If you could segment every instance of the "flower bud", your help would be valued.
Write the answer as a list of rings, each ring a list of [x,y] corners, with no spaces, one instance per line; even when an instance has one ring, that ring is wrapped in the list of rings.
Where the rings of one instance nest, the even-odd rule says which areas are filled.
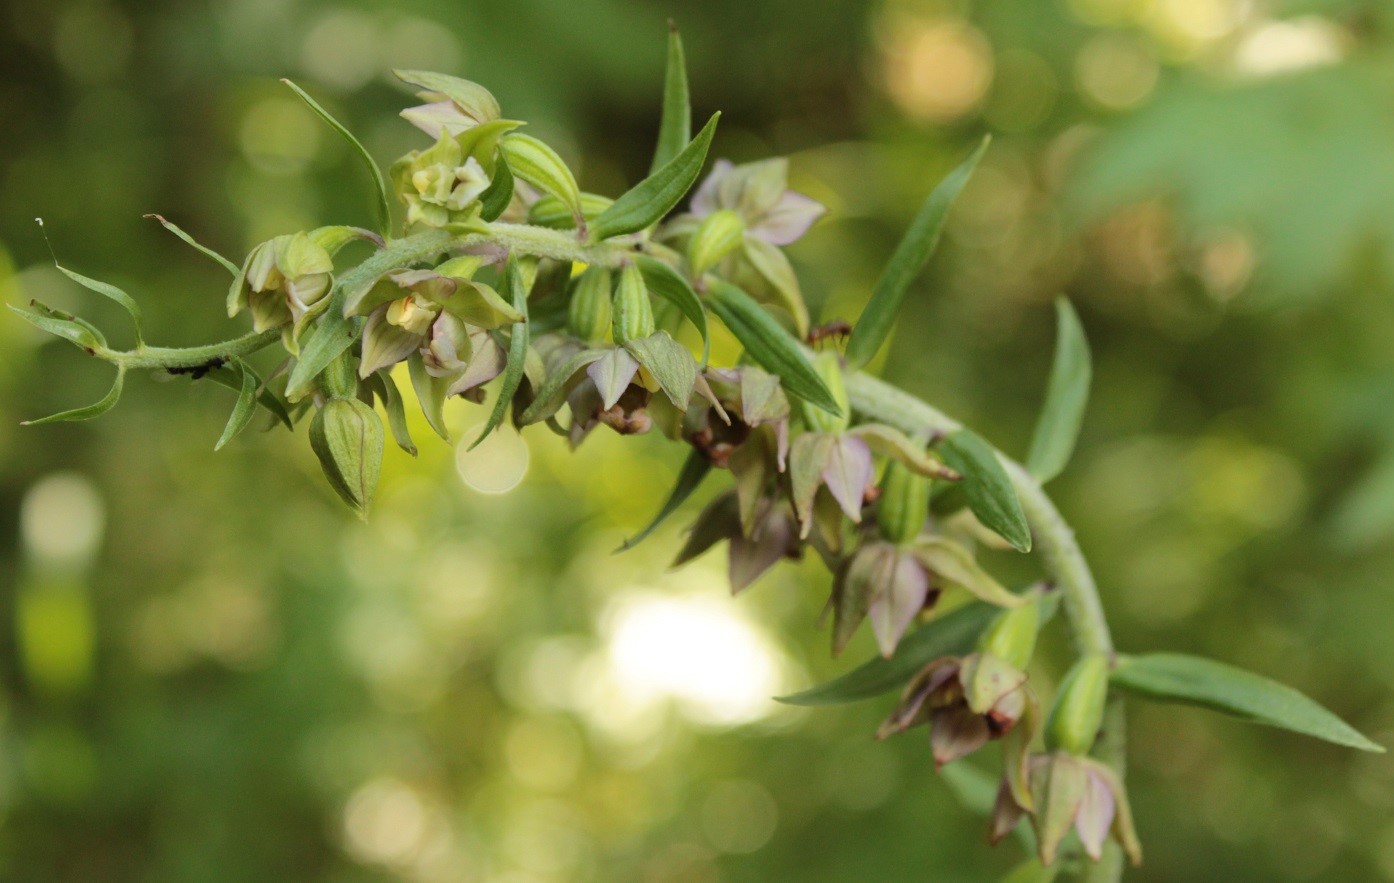
[[[893,459],[888,465],[881,484],[882,492],[879,500],[877,521],[883,536],[894,543],[903,544],[913,540],[920,532],[927,517],[930,493],[930,479],[912,471]]]
[[[1018,669],[1025,669],[1033,655],[1039,626],[1039,594],[1034,592],[1029,602],[1018,607],[1005,610],[997,616],[980,637],[978,644],[978,651],[996,656]]]
[[[1050,715],[1046,733],[1047,745],[1052,750],[1062,750],[1077,756],[1084,756],[1089,752],[1101,728],[1109,676],[1109,662],[1106,656],[1097,654],[1083,657],[1070,669],[1062,683]]]
[[[738,213],[730,209],[721,209],[704,218],[693,233],[688,246],[688,258],[694,276],[699,276],[741,245],[746,227]]]
[[[379,475],[384,444],[384,430],[381,420],[371,407],[354,398],[335,398],[326,403],[317,413],[311,425],[309,440],[332,487],[346,502],[363,515],[373,494]]]
[[[614,294],[612,324],[612,333],[615,343],[622,345],[630,341],[646,338],[656,331],[652,305],[640,270],[636,264],[629,264],[620,271]]]
[[[604,267],[593,266],[587,268],[575,282],[568,306],[568,326],[573,335],[590,345],[602,344],[611,322],[611,272]]]
[[[812,360],[813,366],[831,393],[841,412],[841,416],[835,416],[807,402],[803,402],[803,417],[808,428],[816,432],[827,433],[842,433],[850,423],[851,410],[845,387],[840,359],[836,353],[823,352],[814,356]]]

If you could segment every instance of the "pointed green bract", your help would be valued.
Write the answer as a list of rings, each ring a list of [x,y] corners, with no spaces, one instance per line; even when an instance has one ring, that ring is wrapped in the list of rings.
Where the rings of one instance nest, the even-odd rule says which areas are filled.
[[[987,149],[990,139],[986,139],[957,167],[936,186],[927,198],[897,247],[877,283],[870,300],[858,321],[849,340],[846,354],[850,367],[859,368],[869,363],[889,335],[909,286],[932,255],[940,239],[948,212]]]
[[[714,114],[700,132],[675,156],[647,178],[618,198],[590,224],[590,240],[597,241],[645,229],[668,214],[691,188],[702,168],[720,116],[719,112]]]
[[[397,445],[404,451],[415,458],[419,451],[411,438],[406,419],[405,408],[401,394],[388,368],[372,373],[366,380],[367,384],[382,401],[388,417],[388,424]]]
[[[101,332],[89,323],[63,311],[54,309],[34,299],[30,304],[34,309],[30,310],[6,304],[11,311],[40,330],[68,341],[81,348],[90,352],[99,347],[105,347],[107,342]]]
[[[429,426],[444,440],[449,441],[450,437],[444,416],[444,404],[450,379],[434,377],[426,370],[421,354],[417,352],[412,354],[408,360],[409,374],[416,397]]]
[[[1339,745],[1382,754],[1385,749],[1360,733],[1324,707],[1295,689],[1256,674],[1215,661],[1190,655],[1160,653],[1121,657],[1111,675],[1112,685],[1152,699],[1195,705],[1253,722],[1296,732]]]
[[[633,537],[626,539],[622,545],[615,550],[616,553],[626,551],[635,547],[645,539],[683,504],[700,485],[711,469],[711,464],[701,452],[693,450],[689,454],[680,471],[674,487],[666,501],[649,524]]]
[[[939,447],[946,463],[962,476],[960,484],[970,508],[984,526],[996,533],[1021,552],[1030,551],[1032,544],[1030,530],[1012,482],[991,447],[979,436],[967,429],[962,429],[947,437]]]
[[[506,289],[514,307],[523,318],[512,325],[510,342],[503,379],[492,411],[485,426],[468,450],[472,450],[484,441],[503,421],[510,403],[520,384],[524,373],[529,343],[528,304],[527,290],[523,283],[522,275],[516,261],[510,261],[505,272]]]
[[[107,394],[99,401],[90,405],[53,414],[45,417],[27,421],[22,421],[21,425],[28,426],[59,422],[81,421],[95,418],[104,414],[115,406],[121,395],[124,383],[125,367],[118,367],[115,379]]]
[[[553,373],[550,373],[533,401],[517,421],[521,425],[527,425],[545,420],[555,414],[565,401],[567,395],[583,377],[582,370],[605,355],[607,351],[602,349],[587,349],[574,354]]]
[[[258,374],[247,363],[237,360],[239,368],[235,370],[227,364],[208,371],[206,375],[207,379],[240,393],[244,383],[243,372],[249,372],[255,381],[258,390],[257,403],[288,429],[293,428],[292,419],[284,401],[274,392],[266,387]]]
[[[377,193],[376,211],[379,230],[385,238],[391,234],[391,218],[387,184],[380,168],[366,149],[351,132],[300,87],[289,79],[282,79],[283,83],[293,90],[300,99],[327,124],[344,138],[360,157],[373,179]]]
[[[699,369],[705,370],[709,361],[710,347],[709,330],[706,313],[699,298],[686,279],[668,264],[648,256],[639,256],[636,261],[643,275],[644,282],[650,293],[673,304],[700,332],[703,346]]]
[[[214,448],[215,451],[220,450],[230,441],[243,431],[254,416],[257,403],[256,395],[259,382],[255,374],[246,368],[240,360],[232,360],[233,371],[240,374],[240,387],[237,401],[226,425]]]
[[[747,294],[735,286],[719,280],[711,280],[707,303],[743,346],[754,361],[767,371],[778,376],[786,391],[833,415],[842,416],[842,411],[832,393],[810,363],[798,341],[766,311]]]
[[[363,323],[361,319],[345,317],[340,311],[329,308],[313,327],[307,338],[302,342],[298,360],[290,375],[286,391],[287,399],[296,401],[313,391],[317,376],[336,358],[349,348],[361,334]]]
[[[515,187],[513,175],[506,159],[499,153],[490,186],[480,195],[481,217],[486,221],[492,222],[502,215],[512,201]]]
[[[124,308],[133,320],[137,347],[143,346],[141,310],[135,300],[120,288],[82,275],[70,270],[55,262],[56,268],[74,282],[117,303]]]
[[[1092,372],[1090,350],[1080,322],[1068,300],[1061,298],[1056,301],[1058,328],[1056,349],[1045,402],[1036,427],[1027,461],[1028,471],[1043,484],[1057,476],[1064,468],[1073,450],[1083,418],[1088,398]]]
[[[241,274],[241,268],[218,252],[198,242],[189,234],[181,228],[160,215],[151,213],[143,216],[157,221],[165,228],[193,248],[221,265],[226,269],[236,278]]]
[[[683,45],[679,32],[670,21],[662,113],[657,143],[650,170],[651,175],[678,155],[691,138],[691,112],[688,82]]]

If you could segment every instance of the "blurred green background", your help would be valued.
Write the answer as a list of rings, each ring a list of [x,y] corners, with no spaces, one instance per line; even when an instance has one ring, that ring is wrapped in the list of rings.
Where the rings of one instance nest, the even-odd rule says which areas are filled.
[[[36,297],[91,317],[126,342],[124,317],[55,273],[33,218],[41,214],[65,265],[126,287],[145,303],[148,338],[183,345],[229,336],[221,271],[139,215],[159,211],[227,254],[300,227],[371,220],[370,190],[352,154],[276,81],[296,77],[386,162],[420,143],[388,68],[430,68],[478,79],[572,162],[586,189],[616,194],[646,170],[656,126],[667,16],[677,17],[686,37],[697,116],[725,111],[714,153],[741,161],[788,153],[795,183],[833,211],[792,253],[817,315],[853,319],[921,195],[987,130],[997,136],[900,328],[884,373],[1023,453],[1049,367],[1054,296],[1074,298],[1095,347],[1095,394],[1075,462],[1053,489],[1094,564],[1122,648],[1201,651],[1297,685],[1387,745],[1394,736],[1394,134],[1394,12],[1382,0],[706,0],[702,4],[627,0],[343,0],[0,0],[0,290],[11,305]],[[784,567],[739,600],[725,596],[724,552],[669,573],[682,518],[631,554],[609,555],[659,504],[683,454],[660,440],[597,434],[574,456],[543,429],[460,458],[418,423],[419,461],[390,449],[372,521],[359,525],[324,485],[304,437],[252,433],[212,455],[232,394],[207,384],[131,377],[119,409],[96,422],[20,429],[17,421],[100,398],[111,372],[5,314],[0,336],[0,878],[19,881],[707,881],[991,880],[1022,858],[1018,842],[986,848],[983,819],[961,809],[918,734],[876,745],[870,735],[890,700],[813,712],[776,706],[768,698],[842,671],[874,652],[867,633],[837,662],[815,624],[829,580],[816,566]],[[1148,857],[1137,881],[1394,880],[1394,763],[1191,711],[1132,706],[1131,791]],[[1067,645],[1053,634],[1037,678],[1057,677]],[[483,409],[459,404],[451,416],[461,431],[484,420]]]

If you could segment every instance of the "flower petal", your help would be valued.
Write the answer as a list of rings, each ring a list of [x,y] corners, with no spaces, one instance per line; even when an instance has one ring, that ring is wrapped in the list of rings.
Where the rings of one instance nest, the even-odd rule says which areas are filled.
[[[836,443],[830,447],[827,461],[822,471],[822,477],[830,492],[851,520],[859,523],[866,490],[873,483],[875,475],[871,452],[866,443],[860,438],[846,434],[835,436]]]
[[[931,730],[930,739],[934,758],[937,766],[942,766],[981,749],[990,740],[990,732],[982,716],[975,714],[963,704],[956,704],[934,710],[931,715]]]
[[[920,563],[911,555],[897,551],[890,572],[889,582],[872,600],[867,611],[883,656],[890,657],[909,625],[925,604],[929,587],[928,574]]]
[[[634,378],[639,368],[639,362],[626,350],[616,347],[606,351],[605,355],[590,364],[586,371],[600,393],[603,406],[606,410],[613,407]]]
[[[421,345],[425,338],[420,334],[413,333],[387,322],[385,316],[387,307],[383,306],[374,311],[367,320],[364,330],[359,376],[365,378],[374,372],[404,360]]]
[[[690,202],[690,210],[693,215],[703,217],[717,210],[716,198],[718,189],[722,181],[735,166],[731,161],[723,158],[715,161],[711,171],[694,193]]]
[[[1095,861],[1101,860],[1103,846],[1113,822],[1115,811],[1115,804],[1111,791],[1103,780],[1091,771],[1086,777],[1086,785],[1075,822],[1075,828],[1087,854]]]
[[[760,220],[748,229],[751,234],[775,246],[785,246],[801,238],[808,230],[827,210],[822,204],[804,195],[791,190],[786,190]]]

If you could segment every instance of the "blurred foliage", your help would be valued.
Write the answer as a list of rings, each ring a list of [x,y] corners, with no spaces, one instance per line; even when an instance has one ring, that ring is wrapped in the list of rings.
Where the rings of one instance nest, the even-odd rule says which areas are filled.
[[[997,140],[950,222],[949,241],[914,294],[884,372],[1023,453],[1049,367],[1052,297],[1074,297],[1096,353],[1095,393],[1075,462],[1052,487],[1092,558],[1123,648],[1196,650],[1292,682],[1387,744],[1394,736],[1394,664],[1387,650],[1394,562],[1394,285],[1394,15],[1379,0],[936,0],[703,2],[367,1],[0,2],[0,290],[9,304],[37,297],[123,328],[120,315],[56,274],[31,218],[42,214],[64,264],[124,286],[143,300],[153,341],[191,344],[220,336],[225,276],[139,214],[155,210],[230,254],[287,229],[369,221],[372,201],[354,158],[275,79],[293,75],[386,161],[416,144],[388,67],[434,68],[476,78],[568,155],[587,189],[615,193],[645,171],[657,121],[665,17],[677,15],[687,42],[697,114],[725,111],[715,151],[739,161],[788,152],[797,186],[834,210],[793,252],[822,317],[853,318],[921,195],[987,129]],[[390,451],[372,522],[356,525],[322,485],[305,439],[249,434],[212,456],[231,393],[182,378],[162,385],[133,376],[120,408],[96,423],[20,429],[19,420],[100,397],[108,373],[6,317],[0,326],[0,492],[0,877],[25,881],[132,880],[706,881],[993,878],[1020,860],[1017,842],[989,851],[918,737],[870,742],[886,702],[812,712],[772,706],[767,697],[843,670],[874,652],[866,635],[835,662],[815,626],[827,579],[789,566],[737,601],[723,598],[720,560],[668,574],[676,525],[622,557],[608,553],[660,503],[681,454],[654,440],[597,437],[572,456],[545,429],[459,459],[448,445],[425,443],[419,462]],[[1394,764],[1188,711],[1135,706],[1132,715],[1133,798],[1149,860],[1135,880],[1394,880]],[[1054,661],[1034,676],[1059,677],[1065,637],[1050,633]],[[528,461],[527,480],[505,497],[470,488],[512,482]],[[458,406],[459,429],[484,421],[484,411]],[[1003,555],[1003,571],[1027,580],[1031,569]]]

